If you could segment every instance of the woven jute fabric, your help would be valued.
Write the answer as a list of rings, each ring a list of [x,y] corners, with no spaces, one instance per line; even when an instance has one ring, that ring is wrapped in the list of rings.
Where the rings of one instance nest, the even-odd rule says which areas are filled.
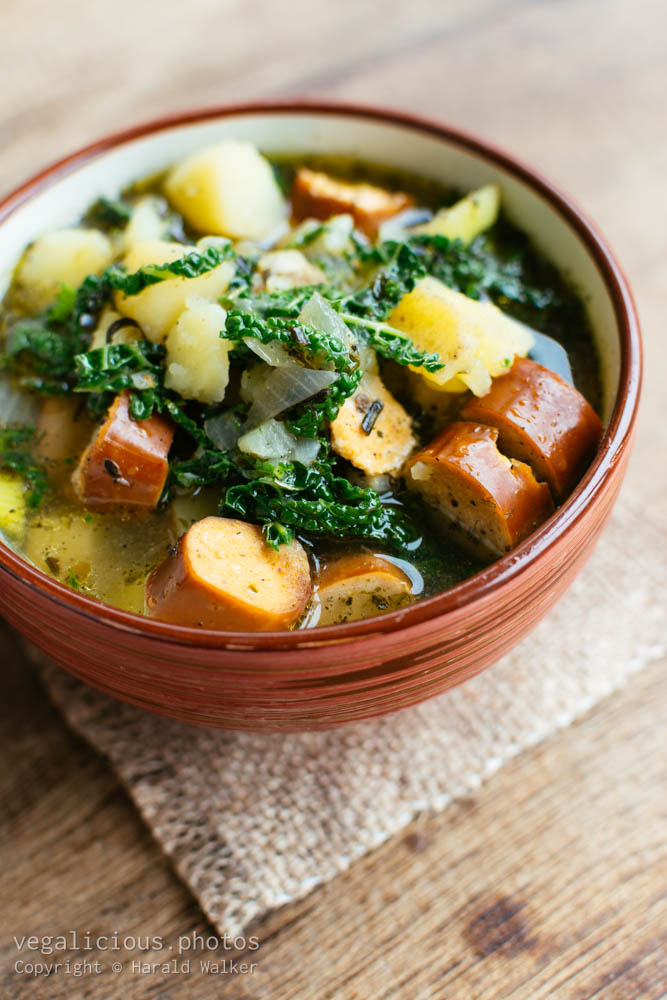
[[[443,809],[455,798],[471,792],[513,756],[570,724],[642,667],[667,653],[667,532],[626,499],[620,502],[591,560],[559,605],[516,650],[475,679],[422,705],[383,718],[337,730],[305,734],[267,735],[201,730],[155,717],[114,701],[79,683],[54,665],[38,659],[48,691],[74,729],[110,759],[156,839],[219,932],[238,933],[252,921],[334,877],[362,855],[402,829],[419,811]]]

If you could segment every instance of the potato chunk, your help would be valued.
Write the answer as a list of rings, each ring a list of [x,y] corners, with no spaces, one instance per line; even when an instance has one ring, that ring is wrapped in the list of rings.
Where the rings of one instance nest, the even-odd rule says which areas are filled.
[[[436,372],[428,372],[421,368],[415,368],[428,382],[452,392],[470,389],[476,395],[484,395],[490,388],[491,378],[506,371],[516,355],[526,355],[535,342],[530,329],[506,315],[492,303],[473,300],[430,276],[419,281],[413,290],[404,296],[388,317],[388,323],[407,334],[420,350],[438,353],[446,367]]]
[[[132,511],[155,507],[159,500],[169,471],[167,458],[174,432],[173,424],[155,414],[147,420],[133,421],[129,414],[129,393],[122,393],[113,403],[102,426],[98,429],[81,458],[72,478],[75,493],[86,506],[93,509],[121,506]]]
[[[454,526],[462,543],[472,541],[483,552],[495,557],[508,552],[536,528],[554,510],[549,488],[546,484],[537,482],[530,467],[521,462],[507,458],[497,449],[498,429],[470,422],[457,421],[451,424],[430,444],[411,459],[406,470],[406,485],[419,493],[442,514],[448,526]]]
[[[354,395],[345,400],[331,426],[331,442],[334,450],[368,475],[398,474],[405,460],[415,447],[416,442],[410,417],[400,404],[384,386],[379,376],[366,373]]]
[[[133,319],[138,323],[147,339],[155,343],[163,341],[187,305],[188,299],[193,298],[214,302],[224,293],[233,275],[235,266],[233,261],[225,261],[218,266],[196,278],[175,277],[167,279],[146,288],[137,295],[127,296],[118,292],[115,297],[115,306],[120,313]],[[181,244],[162,241],[138,242],[128,251],[122,262],[129,272],[133,272],[146,265],[169,263],[181,258],[194,249]]]
[[[29,297],[35,311],[45,308],[56,298],[61,284],[77,288],[88,274],[100,274],[112,261],[113,255],[111,243],[106,235],[96,229],[68,228],[45,233],[36,240],[25,253],[17,272],[17,282]]]
[[[411,581],[405,573],[389,560],[379,555],[367,553],[360,553],[340,558],[326,565],[321,571],[308,618],[320,627],[349,621],[356,621],[404,606],[413,600]]]
[[[594,410],[578,390],[552,371],[529,359],[518,358],[508,373],[494,379],[489,393],[480,399],[472,399],[461,411],[462,418],[494,426],[499,432],[499,446],[507,455],[530,464],[538,477],[549,483],[556,497],[561,500],[572,488],[593,456],[602,432],[602,424]]]
[[[414,204],[414,198],[403,192],[393,192],[365,183],[350,183],[338,180],[325,173],[313,171],[307,168],[300,168],[297,172],[292,191],[292,210],[295,221],[310,218],[326,220],[333,216],[344,214],[351,214],[356,226],[371,237],[375,236],[380,225],[386,220]]]
[[[250,142],[228,139],[188,156],[170,171],[164,185],[165,193],[173,205],[193,228],[203,233],[222,235],[234,239],[261,239],[276,230],[286,218],[286,205],[269,163]]]
[[[497,219],[500,205],[500,191],[496,184],[488,184],[474,191],[451,206],[438,211],[430,221],[413,228],[410,234],[439,235],[469,243],[482,232],[491,227]]]
[[[271,631],[289,628],[298,620],[307,605],[311,591],[310,569],[306,552],[297,540],[276,550],[266,543],[261,528],[238,520],[215,517],[207,517],[191,526],[180,540],[176,550],[149,577],[146,587],[146,605],[150,616],[184,626],[236,631]]]
[[[163,204],[166,209],[164,201],[149,194],[137,202],[133,207],[131,216],[123,233],[123,246],[128,251],[135,243],[159,241],[163,239],[167,228],[167,222],[160,211]]]
[[[22,479],[12,471],[2,469],[0,473],[0,530],[11,540],[20,541],[25,533],[26,519],[26,512],[25,485]]]
[[[189,300],[189,305],[182,313],[167,337],[166,370],[165,385],[187,399],[196,399],[203,403],[214,404],[223,400],[229,379],[229,352],[232,346],[231,341],[221,339],[220,333],[225,327],[226,311],[216,303]]]

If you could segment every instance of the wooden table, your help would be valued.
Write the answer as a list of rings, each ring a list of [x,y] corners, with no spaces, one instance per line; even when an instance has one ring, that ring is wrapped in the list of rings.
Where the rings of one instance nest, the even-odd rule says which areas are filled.
[[[211,933],[199,910],[160,854],[107,764],[70,733],[25,664],[11,631],[1,631],[4,766],[0,780],[3,815],[2,998],[235,998],[381,1000],[388,998],[659,998],[667,993],[664,724],[667,687],[662,663],[652,666],[577,725],[505,767],[479,792],[435,818],[425,817],[336,880],[254,928],[261,948],[244,959],[259,966],[253,974],[132,974],[130,949],[113,954],[125,971],[38,979],[14,974],[15,935],[78,933],[162,936],[168,944],[187,932]],[[320,95],[402,106],[476,130],[539,166],[584,204],[616,247],[638,297],[649,361],[639,435],[626,488],[665,513],[665,433],[661,415],[667,359],[665,268],[667,250],[666,9],[658,0],[529,2],[522,0],[414,0],[402,6],[370,1],[278,5],[249,0],[192,0],[187,4],[118,0],[111,6],[68,1],[4,0],[0,21],[3,36],[0,188],[8,189],[41,165],[107,130],[166,111],[258,96]],[[78,956],[110,965],[110,955],[93,952]]]

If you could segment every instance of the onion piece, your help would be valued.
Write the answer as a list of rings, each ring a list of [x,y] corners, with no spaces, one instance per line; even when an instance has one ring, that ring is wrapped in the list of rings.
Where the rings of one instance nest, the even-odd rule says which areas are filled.
[[[335,336],[344,344],[351,348],[356,348],[358,340],[340,316],[333,308],[318,292],[314,292],[302,309],[299,318],[301,322],[327,334]]]
[[[249,337],[244,338],[245,345],[262,360],[273,367],[286,366],[298,366],[298,362],[290,356],[284,345],[276,341],[265,344],[257,338]]]
[[[314,292],[303,308],[299,317],[302,322],[326,333],[333,334],[358,355],[361,370],[374,374],[378,372],[377,356],[374,350],[370,347],[349,328],[340,315],[318,292]]]
[[[309,466],[317,459],[320,449],[320,442],[315,439],[300,438],[296,440],[296,444],[291,450],[289,456],[290,461],[299,462],[304,465]]]
[[[206,419],[203,425],[205,432],[213,444],[222,451],[229,450],[235,446],[241,434],[241,422],[232,412],[228,411]]]
[[[298,438],[290,433],[282,422],[273,419],[269,419],[254,429],[244,434],[238,441],[239,450],[265,460],[275,460],[294,461],[306,465],[311,465],[317,457],[321,444],[316,440]]]
[[[286,458],[296,443],[297,439],[289,433],[281,422],[270,419],[240,437],[237,443],[240,450],[262,459],[277,459]]]
[[[261,395],[255,397],[248,415],[247,426],[255,427],[330,387],[339,377],[336,372],[310,369],[297,365],[276,368],[269,376],[263,384]]]

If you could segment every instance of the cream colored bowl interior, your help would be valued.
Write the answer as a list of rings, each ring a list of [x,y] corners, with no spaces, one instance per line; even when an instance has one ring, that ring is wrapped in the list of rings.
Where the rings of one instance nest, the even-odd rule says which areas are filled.
[[[313,112],[242,114],[175,127],[125,143],[98,156],[46,188],[14,211],[0,228],[0,295],[4,294],[17,261],[26,245],[42,232],[76,222],[89,204],[101,195],[114,196],[130,182],[163,169],[189,151],[229,136],[251,140],[267,153],[294,154],[326,153],[352,156],[411,171],[467,190],[493,180],[500,184],[504,206],[511,220],[528,233],[548,258],[569,276],[586,302],[601,360],[604,418],[609,419],[617,392],[620,365],[619,336],[612,302],[597,265],[574,229],[541,195],[511,173],[467,148],[410,127],[341,114]]]

